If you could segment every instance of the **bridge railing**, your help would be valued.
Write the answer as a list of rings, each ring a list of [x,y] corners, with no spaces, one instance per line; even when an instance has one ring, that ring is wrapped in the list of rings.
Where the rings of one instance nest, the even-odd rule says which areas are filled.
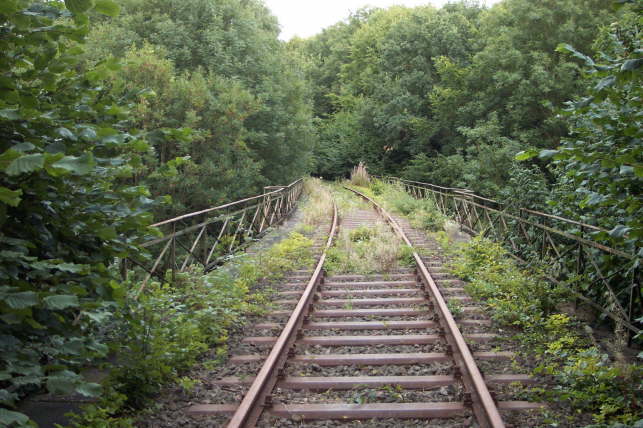
[[[633,253],[623,249],[613,248],[598,241],[594,235],[609,232],[603,228],[520,207],[506,207],[500,202],[479,196],[468,190],[438,186],[432,184],[405,180],[394,177],[379,177],[390,183],[396,183],[415,198],[430,198],[442,213],[456,220],[465,231],[471,234],[484,236],[503,244],[514,258],[528,265],[538,265],[552,282],[565,284],[577,299],[600,311],[603,316],[611,318],[617,331],[635,333],[640,332],[641,323],[635,320],[643,316],[643,302],[640,283],[639,248]]]
[[[174,278],[175,272],[183,272],[190,264],[199,264],[207,273],[237,251],[263,235],[268,229],[284,220],[294,209],[303,189],[303,178],[285,186],[269,186],[266,193],[226,204],[183,215],[151,225],[159,230],[160,236],[142,244],[153,256],[153,261],[150,265],[134,260],[125,261],[136,264],[147,273],[136,294],[136,297],[145,289],[146,285],[153,276],[163,279],[166,272],[170,269]]]

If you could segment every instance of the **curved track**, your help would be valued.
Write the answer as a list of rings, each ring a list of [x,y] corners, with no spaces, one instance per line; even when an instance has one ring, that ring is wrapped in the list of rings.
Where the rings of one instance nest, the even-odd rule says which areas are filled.
[[[280,336],[246,337],[243,342],[259,346],[273,346],[267,356],[243,355],[232,358],[237,363],[264,361],[255,378],[228,378],[217,381],[219,385],[250,384],[240,405],[195,405],[187,412],[198,415],[233,414],[227,427],[253,427],[263,418],[273,418],[264,425],[279,426],[280,417],[298,421],[332,419],[342,420],[363,419],[403,419],[422,420],[438,418],[461,418],[473,414],[479,426],[499,428],[506,426],[500,411],[536,409],[543,405],[520,401],[495,401],[488,383],[530,382],[529,378],[523,375],[483,376],[477,364],[481,360],[510,359],[511,352],[471,352],[466,342],[484,342],[493,338],[490,334],[462,334],[431,271],[436,266],[429,266],[418,252],[414,250],[415,269],[401,269],[378,276],[346,275],[326,277],[323,270],[327,250],[331,247],[338,228],[338,211],[334,205],[330,230],[320,258],[311,276],[294,275],[279,294],[284,297],[299,297],[299,300],[283,299],[278,304],[295,305],[293,310],[272,312],[274,316],[289,316],[285,323],[263,323],[255,327],[268,330],[281,329]],[[336,397],[327,404],[305,396],[314,391],[351,391],[357,388],[392,388],[402,391],[425,391],[447,386],[452,388],[454,400],[432,400],[421,394],[416,395],[420,399],[410,402],[380,402],[377,398],[366,403],[342,402]],[[371,204],[377,212],[361,212],[343,219],[341,226],[351,228],[385,220],[402,242],[412,247],[419,238],[408,226],[404,227],[372,199],[352,189],[346,188]],[[324,371],[346,367],[383,367],[394,366],[401,375],[385,376],[337,376]],[[405,374],[414,366],[423,364],[450,364],[450,374],[414,376]],[[400,347],[403,352],[360,352],[334,353],[333,349],[374,349],[383,346]],[[294,376],[291,366],[303,373],[312,366],[321,376]],[[282,391],[303,391],[303,399],[288,403],[289,396]],[[444,352],[407,352],[409,347],[424,350],[428,346],[438,347]],[[486,321],[473,318],[458,321],[466,325],[483,325]],[[296,352],[306,348],[322,349],[322,353]],[[355,335],[355,332],[377,332],[373,335]],[[422,334],[432,329],[438,334]]]

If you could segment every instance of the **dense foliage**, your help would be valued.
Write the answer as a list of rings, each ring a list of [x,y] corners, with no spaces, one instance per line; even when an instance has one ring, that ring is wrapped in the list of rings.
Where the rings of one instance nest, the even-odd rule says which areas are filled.
[[[635,392],[641,387],[641,365],[629,363],[615,346],[606,341],[600,341],[602,336],[570,313],[571,290],[561,283],[555,285],[546,280],[545,267],[537,264],[531,265],[528,271],[518,264],[501,244],[479,236],[465,242],[442,225],[436,226],[425,220],[443,217],[430,199],[416,199],[397,186],[374,181],[364,191],[369,192],[390,210],[406,217],[416,228],[434,231],[433,235],[440,243],[440,254],[447,259],[449,271],[464,280],[467,293],[482,304],[488,314],[502,330],[513,337],[519,355],[532,364],[533,374],[539,384],[524,388],[514,385],[529,400],[550,402],[550,407],[541,414],[538,426],[634,427],[640,425],[641,403]],[[455,318],[462,313],[462,305],[452,300],[447,304]]]
[[[100,385],[86,382],[79,372],[109,352],[103,327],[115,312],[122,321],[123,343],[134,353],[138,335],[157,324],[138,315],[125,298],[129,283],[121,283],[113,265],[114,259],[144,254],[137,245],[145,236],[155,209],[157,214],[199,208],[258,192],[263,185],[290,181],[307,171],[313,138],[307,92],[297,56],[277,40],[277,23],[260,1],[122,2],[122,7],[111,0],[6,0],[1,7],[0,142],[0,276],[4,282],[0,288],[0,424],[26,424],[28,418],[12,409],[19,399],[30,392],[98,394]],[[136,364],[148,364],[149,379],[139,379],[142,386],[159,385],[167,376],[167,368],[179,369],[219,335],[183,325],[180,314],[175,314],[175,325],[159,330],[160,353]],[[162,338],[169,331],[169,336],[186,333],[190,343],[170,362],[158,357],[174,345]],[[174,310],[165,291],[162,299],[140,302],[165,313]],[[152,196],[172,195],[175,204],[153,204]],[[115,402],[136,400],[129,390]],[[221,288],[215,293],[220,305],[225,294]],[[208,323],[225,327],[219,318]]]
[[[347,176],[352,166],[363,160],[372,172],[448,186],[468,188],[481,195],[501,200],[511,207],[527,207],[577,219],[612,230],[611,237],[603,233],[599,238],[623,243],[625,235],[631,251],[641,243],[641,115],[640,2],[630,1],[571,0],[553,1],[505,0],[488,9],[473,1],[455,3],[436,9],[430,6],[413,8],[364,9],[309,40],[292,42],[312,63],[307,69],[314,88],[314,111],[320,140],[315,152],[317,173],[326,177]],[[528,162],[519,153],[536,154],[543,150],[543,155]],[[567,111],[561,110],[570,99],[576,100]],[[555,164],[546,162],[554,154]]]
[[[77,393],[94,396],[100,389],[99,385],[85,382],[78,372],[85,363],[107,352],[107,346],[97,340],[96,331],[125,291],[108,269],[115,257],[125,257],[137,250],[136,243],[151,220],[149,192],[142,186],[122,184],[140,163],[139,152],[149,149],[143,134],[133,132],[124,120],[126,113],[116,100],[101,88],[117,65],[114,61],[99,62],[88,72],[79,72],[79,54],[83,51],[75,44],[82,41],[88,30],[87,12],[94,2],[76,0],[69,2],[69,12],[60,1],[36,2],[16,0],[3,2],[0,14],[0,83],[2,95],[0,101],[0,275],[0,424],[26,421],[25,415],[8,410],[23,393],[44,388],[51,393]],[[111,14],[117,13],[117,5],[109,0],[96,1],[94,11]]]
[[[148,183],[154,193],[171,195],[174,203],[164,215],[183,213],[219,204],[258,193],[264,185],[288,184],[309,171],[310,155],[315,140],[307,87],[299,58],[277,39],[279,29],[276,20],[259,0],[191,0],[178,2],[166,0],[128,0],[122,2],[122,11],[116,19],[105,20],[92,27],[85,54],[86,68],[110,56],[124,58],[124,68],[109,82],[113,93],[119,96],[134,94],[133,121],[140,129],[155,130],[162,128],[191,128],[191,135],[154,131],[151,141],[153,147],[138,170],[136,180]],[[168,175],[164,162],[177,157],[183,158],[180,177]]]
[[[506,183],[515,153],[526,146],[553,148],[567,131],[565,123],[552,110],[584,89],[584,83],[578,79],[579,69],[576,61],[555,51],[557,44],[567,43],[581,49],[589,49],[600,26],[608,24],[613,16],[609,2],[594,0],[540,1],[506,0],[487,10],[473,1],[449,4],[440,9],[425,7],[361,11],[306,42],[303,47],[315,64],[310,74],[315,86],[315,113],[321,119],[317,171],[327,176],[345,175],[356,160],[362,159],[376,172],[398,173],[403,167],[408,178],[446,185],[467,186],[480,193],[495,196]]]
[[[310,171],[326,177],[344,176],[361,160],[374,171],[443,185],[465,187],[515,206],[526,206],[604,226],[612,231],[595,236],[639,249],[643,238],[642,199],[640,3],[633,0],[506,0],[488,9],[473,0],[434,7],[363,9],[311,39],[280,43],[278,23],[260,0],[0,0],[0,390],[0,424],[26,424],[25,416],[13,410],[19,398],[33,392],[97,394],[101,386],[84,381],[81,369],[107,354],[104,326],[109,318],[123,339],[116,349],[124,362],[113,378],[111,408],[98,407],[86,416],[103,424],[115,408],[138,405],[194,361],[203,350],[222,341],[229,326],[252,308],[248,285],[289,268],[309,244],[294,236],[268,258],[278,264],[265,271],[246,264],[235,283],[227,276],[179,275],[177,284],[155,284],[140,302],[125,299],[130,283],[117,280],[114,259],[143,254],[137,244],[147,236],[152,219],[199,209],[258,193],[264,185],[286,184]],[[429,202],[419,201],[366,176],[372,195],[389,201],[391,209],[411,216],[415,226],[435,231],[446,221]],[[519,281],[516,269],[493,258],[475,293],[489,301],[491,291],[500,306],[508,303]],[[610,382],[602,356],[590,349],[551,364],[567,378],[559,380],[585,399],[578,365],[596,368]],[[549,328],[551,305],[535,281],[519,291],[536,328]],[[358,230],[344,238],[358,260],[373,237]],[[316,210],[306,212],[307,227],[314,228],[324,216],[331,197],[321,191]],[[409,249],[399,248],[389,254],[391,262],[403,261]],[[630,404],[609,402],[604,419]],[[478,257],[482,249],[473,247],[464,256]]]
[[[635,16],[631,16],[620,22],[613,23],[609,31],[597,39],[597,45],[601,48],[600,59],[594,60],[568,45],[561,45],[558,49],[580,59],[585,63],[583,73],[590,86],[588,93],[574,102],[570,102],[565,112],[571,124],[571,135],[555,150],[538,151],[533,149],[521,154],[518,158],[529,158],[538,154],[540,158],[553,159],[553,164],[559,176],[557,184],[555,200],[552,204],[556,213],[567,217],[580,216],[586,221],[600,222],[602,226],[611,229],[610,235],[617,240],[626,240],[631,249],[643,248],[643,198],[640,191],[643,186],[643,129],[642,125],[643,111],[641,98],[643,94],[643,57],[641,53],[641,32]]]

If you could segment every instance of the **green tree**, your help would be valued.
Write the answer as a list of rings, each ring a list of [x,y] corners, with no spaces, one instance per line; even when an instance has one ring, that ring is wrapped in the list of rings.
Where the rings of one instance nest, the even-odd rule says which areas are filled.
[[[513,155],[526,147],[552,148],[568,133],[567,123],[555,113],[556,108],[585,89],[577,61],[554,51],[561,41],[589,51],[599,29],[615,16],[610,4],[601,0],[571,0],[553,1],[505,0],[488,10],[475,1],[463,1],[437,9],[430,7],[377,9],[353,16],[303,44],[314,65],[308,75],[318,89],[315,98],[315,113],[319,119],[320,141],[316,154],[323,159],[335,159],[332,169],[320,164],[317,170],[325,174],[332,170],[341,175],[347,172],[346,166],[360,160],[368,162],[372,171],[398,174],[407,166],[416,172],[424,156],[443,156],[438,162],[453,156],[454,165],[462,158],[464,167],[437,182],[458,184],[497,198],[510,180],[508,171],[514,166]],[[333,130],[335,121],[343,129],[342,134],[358,136],[357,140],[338,144]],[[356,128],[349,133],[345,126],[350,123]],[[352,144],[361,150],[357,159]]]
[[[89,34],[88,66],[111,55],[126,58],[126,67],[117,76],[114,86],[117,95],[135,94],[137,98],[134,118],[138,126],[145,128],[190,128],[194,130],[192,142],[183,142],[175,136],[158,133],[152,143],[156,152],[146,158],[139,179],[150,184],[154,194],[172,194],[174,203],[169,212],[156,213],[163,216],[198,209],[247,196],[260,191],[264,184],[287,184],[310,170],[311,156],[316,136],[312,123],[309,85],[305,79],[302,58],[277,39],[279,29],[276,20],[259,0],[189,0],[185,2],[129,0],[123,3],[123,12],[118,19],[101,23]],[[181,178],[165,177],[165,169],[157,170],[157,165],[176,156],[191,158],[181,169]]]

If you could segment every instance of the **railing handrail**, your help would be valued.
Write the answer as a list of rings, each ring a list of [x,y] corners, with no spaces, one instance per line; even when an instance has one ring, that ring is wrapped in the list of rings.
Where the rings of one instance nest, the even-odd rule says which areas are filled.
[[[406,183],[412,183],[450,191],[454,197],[462,196],[471,197],[482,200],[502,206],[507,204],[502,202],[487,198],[477,195],[470,190],[464,189],[444,187],[429,183],[407,180],[392,176],[374,176],[380,178],[387,178]],[[516,207],[517,210],[528,213],[535,216],[551,219],[575,225],[595,231],[609,233],[609,230],[601,227],[554,215],[522,207]],[[631,254],[629,258],[635,258]]]
[[[283,186],[276,190],[258,195],[239,200],[222,205],[186,214],[159,222],[151,225],[151,227],[157,227],[203,214],[232,207],[243,203],[261,199],[274,194],[281,193],[295,185],[304,178],[300,178],[287,186]]]
[[[159,244],[165,244],[160,251],[155,251],[153,264],[149,268],[142,262],[132,259],[128,259],[148,273],[135,294],[136,298],[145,288],[148,281],[155,275],[163,278],[163,273],[170,269],[174,281],[176,271],[182,272],[192,263],[203,267],[204,273],[212,270],[236,251],[247,246],[255,239],[263,235],[271,227],[279,223],[295,209],[297,201],[303,189],[303,177],[286,186],[280,186],[275,190],[215,207],[186,214],[156,223],[152,227],[165,226],[162,235],[149,239],[139,245],[144,248],[160,248]],[[125,276],[127,269],[127,260],[123,260],[122,271]],[[195,219],[191,222],[179,223],[184,219]]]

